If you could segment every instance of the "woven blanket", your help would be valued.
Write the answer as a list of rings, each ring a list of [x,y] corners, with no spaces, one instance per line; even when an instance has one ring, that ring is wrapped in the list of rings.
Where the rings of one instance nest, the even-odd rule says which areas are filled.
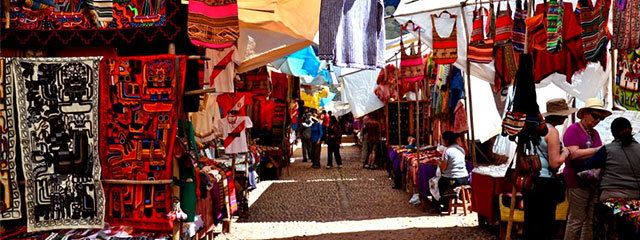
[[[226,48],[232,46],[239,36],[238,11],[236,0],[189,0],[187,29],[189,37],[194,45],[210,48]]]
[[[5,59],[0,58],[0,221],[5,220],[21,218],[21,196],[18,187],[16,171],[16,147],[17,141],[15,116],[14,83],[13,76],[10,75],[11,71]]]
[[[156,56],[108,58],[103,61],[103,74],[100,99],[101,121],[101,159],[103,167],[103,179],[124,180],[167,180],[172,178],[172,155],[177,126],[176,118],[179,106],[176,100],[177,90],[183,88],[186,60],[183,56],[179,58],[179,77],[176,79],[176,55],[158,55]],[[107,204],[106,221],[113,225],[122,224],[145,230],[170,230],[167,214],[171,209],[169,184],[161,184],[145,185],[139,184],[106,185]]]
[[[100,180],[101,169],[98,157],[98,98],[100,57],[88,58],[16,58],[11,61],[11,74],[15,82],[20,140],[20,147],[22,151],[22,164],[25,180],[25,194],[28,232],[56,229],[83,228],[102,228],[104,220],[104,194]]]

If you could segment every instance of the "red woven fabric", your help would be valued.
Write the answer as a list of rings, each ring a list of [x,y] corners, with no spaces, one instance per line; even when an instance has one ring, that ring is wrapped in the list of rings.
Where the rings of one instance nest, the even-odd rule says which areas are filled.
[[[183,89],[186,60],[182,55],[179,60],[180,77],[176,79],[176,55],[158,55],[157,56],[104,58],[102,65],[102,77],[100,101],[100,157],[103,169],[102,173],[103,179],[132,180],[155,180],[172,179],[173,144],[176,134],[179,103],[176,98],[178,89]],[[113,225],[121,224],[147,230],[170,230],[167,214],[171,209],[170,189],[168,184],[146,185],[113,185],[107,184],[105,188],[106,198],[106,221]]]

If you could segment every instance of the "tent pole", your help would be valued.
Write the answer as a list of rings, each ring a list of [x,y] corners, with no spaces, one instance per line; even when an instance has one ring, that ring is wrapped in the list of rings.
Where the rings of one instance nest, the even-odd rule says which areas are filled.
[[[472,93],[471,84],[471,80],[470,76],[471,76],[470,62],[468,58],[466,60],[466,72],[468,96],[468,103],[469,103],[468,107],[470,123],[470,131],[471,139],[469,139],[469,147],[473,164],[475,165],[476,161],[475,135],[474,129],[473,108]],[[469,38],[469,34],[467,30],[467,26],[464,8],[465,4],[461,3],[460,7],[462,15],[463,24],[465,31],[464,31],[466,39],[468,43]],[[467,44],[467,52],[468,54],[469,44]]]
[[[397,112],[398,140],[398,145],[402,145],[401,130],[401,124],[400,126],[401,120],[401,112],[400,108],[401,106],[400,101],[402,98],[402,96],[400,96],[400,81],[399,74],[400,66],[398,62],[398,60],[396,57],[396,66],[397,66],[395,74],[396,76],[397,98],[396,100],[398,105],[397,108]]]

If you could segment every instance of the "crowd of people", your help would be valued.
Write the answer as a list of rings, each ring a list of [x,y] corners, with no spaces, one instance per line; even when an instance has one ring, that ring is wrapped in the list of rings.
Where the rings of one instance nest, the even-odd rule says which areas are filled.
[[[338,122],[337,118],[333,116],[331,111],[328,112],[324,111],[319,112],[314,109],[306,109],[303,118],[299,131],[299,137],[302,143],[303,162],[311,161],[312,165],[311,167],[317,169],[321,168],[320,160],[322,142],[328,145],[326,169],[329,169],[333,167],[333,161],[334,157],[338,168],[342,168],[342,158],[340,154],[340,144],[341,144],[344,126]]]
[[[554,226],[556,207],[558,203],[564,201],[565,191],[569,202],[567,221],[564,235],[566,239],[593,239],[594,205],[609,198],[640,199],[640,175],[635,174],[640,172],[640,144],[633,139],[631,123],[625,118],[620,117],[613,120],[610,129],[614,138],[613,142],[604,145],[595,126],[613,113],[604,108],[601,99],[593,98],[586,101],[585,107],[580,109],[570,108],[564,99],[552,99],[547,102],[547,112],[543,115],[549,130],[537,148],[542,168],[538,177],[534,179],[534,188],[523,192],[525,207],[524,235],[526,239],[552,239],[554,234]],[[576,111],[579,121],[569,126],[561,137],[555,126],[563,125],[567,118]],[[559,169],[564,162],[563,171]]]

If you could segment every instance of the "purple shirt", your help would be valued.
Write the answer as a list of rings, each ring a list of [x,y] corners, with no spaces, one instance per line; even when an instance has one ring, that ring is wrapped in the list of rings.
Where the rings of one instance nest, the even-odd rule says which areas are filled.
[[[565,147],[573,146],[577,146],[581,149],[587,149],[587,141],[590,140],[591,142],[591,148],[599,147],[603,145],[598,132],[593,128],[593,139],[587,134],[585,132],[578,123],[574,123],[568,127],[564,134],[563,138],[563,142]],[[567,186],[567,188],[578,188],[579,186],[577,177],[576,173],[582,170],[584,161],[571,161],[567,160],[565,163],[565,167],[563,172]]]

